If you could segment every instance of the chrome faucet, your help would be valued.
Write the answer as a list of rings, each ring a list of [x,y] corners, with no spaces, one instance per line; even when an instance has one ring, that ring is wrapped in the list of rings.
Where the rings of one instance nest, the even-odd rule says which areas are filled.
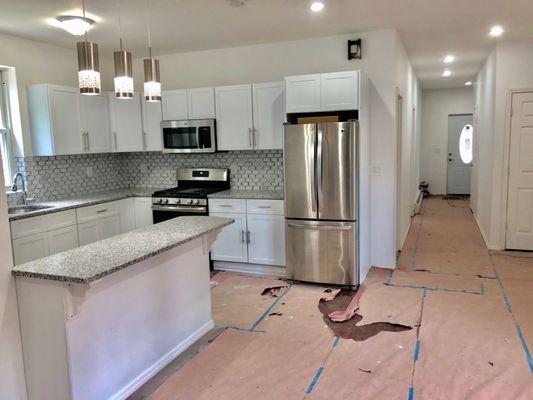
[[[30,201],[34,199],[29,199],[27,198],[26,187],[26,183],[24,177],[21,173],[18,173],[14,175],[13,179],[13,183],[11,187],[12,192],[17,192],[18,190],[17,181],[20,176],[22,183],[22,190],[23,192],[22,197],[23,201],[23,205],[26,205],[27,201]]]

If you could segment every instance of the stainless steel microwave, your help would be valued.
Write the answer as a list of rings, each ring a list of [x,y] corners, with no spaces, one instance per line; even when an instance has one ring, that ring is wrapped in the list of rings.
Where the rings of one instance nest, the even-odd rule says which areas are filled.
[[[168,121],[162,121],[161,125],[163,149],[163,153],[212,153],[216,152],[216,123],[215,119],[205,119],[203,120],[190,120]]]

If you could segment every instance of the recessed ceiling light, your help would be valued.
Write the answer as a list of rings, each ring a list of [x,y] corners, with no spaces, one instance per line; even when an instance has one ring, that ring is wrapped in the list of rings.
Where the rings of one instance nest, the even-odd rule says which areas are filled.
[[[452,74],[451,70],[447,69],[445,71],[444,69],[442,76],[444,77],[448,77],[452,75]]]
[[[323,10],[324,8],[324,3],[321,1],[313,1],[310,6],[310,9],[314,12],[318,12]]]
[[[495,25],[497,26],[493,26],[490,31],[489,34],[491,37],[497,37],[501,36],[504,32],[504,30],[501,26]]]
[[[448,64],[454,62],[455,60],[455,56],[451,55],[447,55],[443,60],[443,62]]]
[[[55,19],[61,24],[61,27],[71,34],[75,36],[79,36],[83,34],[90,29],[95,20],[86,17],[69,15],[63,15],[65,16],[60,16]]]
[[[465,86],[472,86],[473,82],[472,84],[472,81],[467,81],[466,83],[465,81]]]

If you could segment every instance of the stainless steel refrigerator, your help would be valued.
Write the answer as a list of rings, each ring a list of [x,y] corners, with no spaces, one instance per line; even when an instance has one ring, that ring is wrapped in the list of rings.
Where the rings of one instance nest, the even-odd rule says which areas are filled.
[[[289,279],[311,282],[342,285],[355,287],[359,284],[358,253],[358,122],[354,120],[349,122],[289,125],[284,125],[284,176],[286,235],[286,255],[287,275]]]

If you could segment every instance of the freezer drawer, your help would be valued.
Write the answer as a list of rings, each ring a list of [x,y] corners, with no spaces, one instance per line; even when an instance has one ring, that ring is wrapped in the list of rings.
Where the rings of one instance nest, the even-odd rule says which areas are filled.
[[[287,277],[290,279],[309,282],[354,286],[358,284],[357,226],[357,222],[336,222],[292,220],[286,219],[286,257]]]

